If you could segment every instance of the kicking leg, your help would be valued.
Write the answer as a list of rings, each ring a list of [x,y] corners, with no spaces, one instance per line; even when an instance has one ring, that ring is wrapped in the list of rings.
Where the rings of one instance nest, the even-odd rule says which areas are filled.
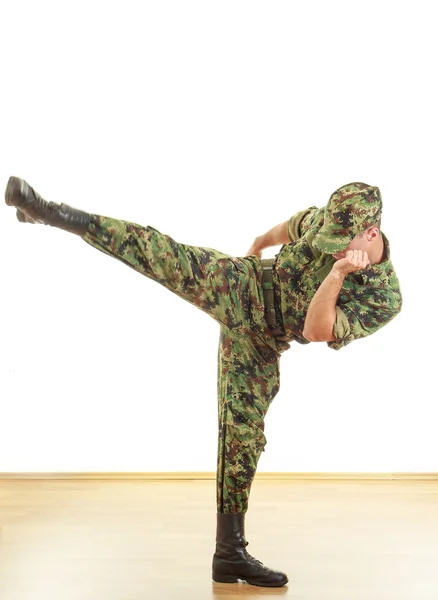
[[[254,325],[263,326],[263,303],[262,290],[258,283],[261,275],[257,261],[246,259],[233,258],[214,249],[192,246],[180,243],[150,226],[144,226],[97,215],[93,215],[87,233],[82,237],[86,242],[105,253],[123,262],[142,274],[152,279],[205,312],[230,329],[240,328],[249,332]]]
[[[22,222],[48,224],[80,235],[88,244],[121,261],[142,274],[154,280],[207,313],[228,328],[248,333],[252,330],[262,330],[266,328],[264,316],[264,303],[261,284],[262,268],[260,261],[254,257],[234,258],[210,248],[202,248],[179,243],[151,227],[144,227],[134,223],[86,213],[65,205],[46,201],[22,179],[11,177],[6,190],[6,204],[17,207],[17,218]]]

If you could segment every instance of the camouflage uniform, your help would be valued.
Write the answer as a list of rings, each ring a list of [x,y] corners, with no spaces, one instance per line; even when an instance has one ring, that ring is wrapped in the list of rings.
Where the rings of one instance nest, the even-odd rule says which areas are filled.
[[[358,233],[377,222],[381,211],[381,202],[379,189],[360,183],[353,183],[338,189],[331,197],[327,207],[320,209],[312,207],[293,216],[288,224],[290,244],[284,245],[274,260],[272,271],[277,308],[281,310],[283,334],[274,336],[266,321],[262,283],[262,262],[256,257],[234,258],[212,249],[195,247],[182,244],[152,228],[96,215],[92,216],[88,230],[83,239],[96,248],[116,258],[165,287],[212,316],[221,325],[218,367],[218,393],[219,427],[217,477],[217,512],[222,513],[244,513],[247,509],[250,490],[260,455],[266,443],[264,432],[264,417],[279,388],[279,357],[294,339],[303,344],[309,343],[302,334],[308,306],[320,284],[331,270],[335,259],[329,254],[343,250]],[[392,319],[401,309],[401,296],[398,282],[390,258],[388,239],[384,236],[385,254],[382,262],[347,276],[338,299],[334,332],[336,340],[327,344],[337,350],[355,339],[371,334]]]
[[[83,239],[96,248],[118,259],[148,277],[156,281],[213,317],[221,325],[218,367],[218,400],[219,426],[217,480],[217,512],[246,512],[250,489],[260,455],[265,445],[264,418],[271,402],[279,388],[279,355],[288,345],[274,339],[264,317],[264,301],[262,289],[262,263],[257,257],[233,258],[210,248],[200,248],[178,243],[155,229],[93,214],[88,230]]]

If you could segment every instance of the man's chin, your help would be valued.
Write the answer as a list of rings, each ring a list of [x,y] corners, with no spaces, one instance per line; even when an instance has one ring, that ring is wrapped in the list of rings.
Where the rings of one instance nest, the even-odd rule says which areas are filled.
[[[345,258],[345,252],[340,252],[338,253],[332,254],[332,256],[335,260],[339,260]]]

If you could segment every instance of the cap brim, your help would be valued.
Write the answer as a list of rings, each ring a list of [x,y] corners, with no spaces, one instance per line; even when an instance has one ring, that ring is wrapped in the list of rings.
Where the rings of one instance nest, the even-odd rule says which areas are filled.
[[[315,237],[312,243],[317,249],[326,254],[333,254],[344,251],[350,243],[352,238],[347,237],[343,236],[336,236],[325,234],[321,230]]]

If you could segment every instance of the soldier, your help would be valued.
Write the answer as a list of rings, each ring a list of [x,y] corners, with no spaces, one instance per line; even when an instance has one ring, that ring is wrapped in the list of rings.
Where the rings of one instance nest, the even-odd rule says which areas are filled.
[[[325,208],[312,207],[300,212],[256,239],[245,257],[232,257],[212,249],[181,244],[153,228],[84,212],[63,204],[47,202],[22,179],[10,177],[6,191],[6,204],[16,207],[18,221],[51,225],[78,235],[89,244],[156,281],[213,317],[220,325],[218,376],[218,401],[219,423],[217,474],[217,523],[216,550],[213,557],[213,580],[233,583],[240,579],[259,586],[280,587],[289,581],[285,574],[268,568],[247,553],[244,525],[250,491],[260,455],[265,446],[264,417],[279,388],[279,358],[293,340],[305,345],[312,341],[325,341],[330,348],[338,350],[352,341],[371,334],[390,321],[401,309],[401,295],[398,281],[391,262],[389,242],[380,230],[381,196],[379,188],[357,182],[345,185],[334,192]],[[274,260],[261,260],[261,253],[266,247],[282,245]]]

